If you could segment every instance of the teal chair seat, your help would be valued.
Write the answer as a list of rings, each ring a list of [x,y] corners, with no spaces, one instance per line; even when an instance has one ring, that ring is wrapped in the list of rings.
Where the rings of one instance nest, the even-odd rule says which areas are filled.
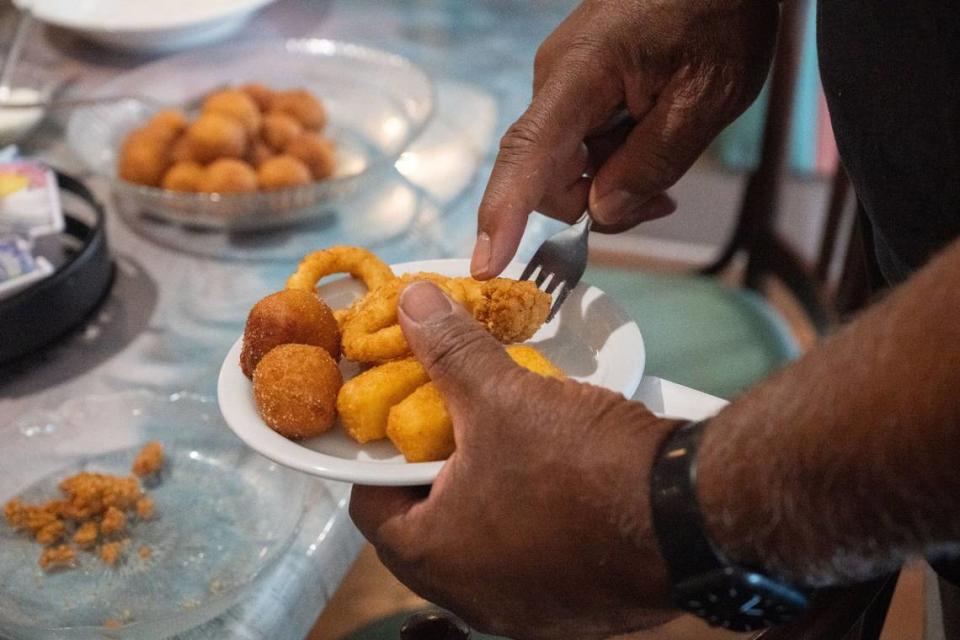
[[[589,267],[583,279],[603,290],[619,303],[638,324],[644,339],[647,356],[645,374],[661,377],[710,394],[729,399],[799,355],[798,345],[783,319],[761,296],[751,291],[727,286],[713,278],[679,274],[674,275],[604,267]]]

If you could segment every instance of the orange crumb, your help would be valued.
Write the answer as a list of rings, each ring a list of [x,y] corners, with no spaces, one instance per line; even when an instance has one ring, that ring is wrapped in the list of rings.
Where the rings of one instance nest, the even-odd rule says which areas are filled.
[[[75,559],[75,550],[68,545],[59,545],[61,546],[50,547],[44,550],[41,555],[39,561],[40,566],[44,571],[61,567],[71,566]]]
[[[100,530],[103,535],[112,535],[122,532],[126,527],[127,518],[125,513],[113,506],[109,506],[105,512],[100,524]]]
[[[92,521],[88,521],[80,525],[74,534],[72,542],[82,548],[89,548],[96,542],[99,535],[99,528],[96,522]]]
[[[56,520],[38,530],[35,534],[35,539],[39,544],[46,545],[51,545],[57,542],[66,536],[66,528],[63,522]]]
[[[138,516],[142,519],[148,519],[153,517],[154,513],[154,501],[150,498],[144,497],[136,502],[136,511]]]
[[[152,556],[152,550],[147,545],[141,545],[138,550],[138,554],[141,559],[146,560]]]
[[[108,618],[103,622],[103,627],[107,629],[118,629],[124,625],[121,621],[114,618]]]
[[[164,451],[161,443],[154,441],[146,444],[136,457],[131,468],[132,472],[137,476],[141,477],[155,473],[161,469],[164,461]]]
[[[100,559],[106,564],[112,567],[117,565],[125,549],[130,540],[125,539],[123,540],[105,543],[99,547],[98,552]]]

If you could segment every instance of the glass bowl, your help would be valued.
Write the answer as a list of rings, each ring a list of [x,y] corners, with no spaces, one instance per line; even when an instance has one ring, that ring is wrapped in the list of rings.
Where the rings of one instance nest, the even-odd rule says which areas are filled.
[[[425,73],[403,57],[363,46],[321,39],[296,39],[225,46],[173,56],[123,74],[99,87],[92,96],[141,96],[174,107],[195,102],[197,98],[219,88],[256,81],[277,89],[304,87],[322,99],[330,120],[324,133],[337,145],[337,165],[333,177],[304,186],[273,191],[241,194],[203,194],[183,193],[129,183],[117,177],[116,164],[119,147],[127,133],[147,120],[157,107],[150,102],[131,99],[76,110],[67,126],[67,139],[71,148],[92,171],[110,180],[120,213],[129,220],[144,215],[175,224],[202,229],[244,230],[273,228],[330,215],[342,201],[377,174],[376,168],[390,166],[424,127],[433,111],[434,87]]]
[[[167,462],[157,481],[144,484],[157,509],[153,519],[131,523],[129,556],[116,567],[107,567],[92,553],[78,550],[76,568],[43,573],[38,564],[41,546],[0,520],[0,637],[84,639],[118,638],[157,639],[185,631],[221,614],[246,593],[257,577],[277,559],[293,540],[304,512],[309,481],[303,476],[278,466],[248,449],[224,426],[214,401],[187,394],[164,396],[138,391],[74,398],[54,412],[33,414],[0,428],[0,502],[19,496],[32,504],[58,497],[57,482],[84,469],[128,476],[132,459],[146,442],[158,439],[164,446]],[[143,544],[153,553],[144,561],[135,552]],[[123,624],[118,629],[103,626],[111,618]]]

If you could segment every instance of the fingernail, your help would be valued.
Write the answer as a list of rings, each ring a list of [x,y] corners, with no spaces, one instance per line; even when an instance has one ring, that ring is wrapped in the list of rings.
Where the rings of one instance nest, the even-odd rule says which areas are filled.
[[[409,318],[419,324],[429,324],[437,322],[451,314],[453,310],[452,304],[445,294],[435,285],[429,282],[419,281],[411,284],[404,289],[399,302],[402,312]]]
[[[470,267],[471,274],[476,275],[484,275],[488,271],[491,251],[491,241],[489,235],[485,232],[480,232],[477,236]]]
[[[591,212],[596,219],[602,222],[609,224],[617,222],[625,216],[632,210],[643,203],[642,199],[637,195],[624,190],[616,189],[602,196],[591,206]]]

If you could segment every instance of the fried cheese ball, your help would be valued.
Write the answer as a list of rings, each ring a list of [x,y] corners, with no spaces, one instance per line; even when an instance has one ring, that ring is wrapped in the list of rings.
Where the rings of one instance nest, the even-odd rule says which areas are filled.
[[[177,109],[166,109],[158,112],[150,119],[144,127],[144,129],[170,143],[186,129],[188,122],[184,113]]]
[[[386,363],[363,372],[346,382],[341,388],[337,398],[337,408],[343,426],[348,435],[359,443],[363,443],[382,439],[387,436],[388,419],[391,409],[427,382],[429,378],[424,368],[413,357]]]
[[[204,171],[199,186],[198,191],[206,193],[236,193],[253,192],[257,190],[257,177],[255,169],[244,161],[232,158],[222,158],[209,165]]]
[[[168,151],[170,142],[144,129],[139,129],[128,135],[121,147],[118,159],[118,175],[126,181],[147,186],[158,186],[169,164]]]
[[[259,167],[261,164],[275,155],[273,149],[268,145],[258,136],[258,137],[250,141],[245,160],[255,167]]]
[[[265,112],[269,111],[275,92],[270,88],[260,83],[248,83],[237,88],[244,92],[252,98],[257,105],[261,112]]]
[[[203,114],[216,113],[232,118],[241,123],[248,134],[253,135],[259,131],[261,124],[261,113],[254,99],[244,91],[237,89],[228,89],[212,93],[203,103],[202,110]]]
[[[299,159],[306,164],[315,180],[327,178],[333,173],[335,162],[335,146],[331,141],[311,131],[301,133],[286,146],[285,153]]]
[[[332,427],[336,417],[336,399],[342,384],[342,376],[336,363],[326,350],[317,346],[298,344],[284,344],[273,349],[264,356],[256,367],[253,377],[253,390],[258,413],[269,426],[286,438],[299,439],[320,435]]]
[[[247,136],[243,126],[237,120],[219,113],[204,113],[186,131],[189,148],[193,159],[201,163],[208,163],[220,158],[239,158],[243,156],[246,149]]]
[[[325,109],[320,101],[311,93],[304,89],[293,89],[276,93],[271,103],[271,110],[287,114],[295,118],[307,129],[320,130],[325,126],[327,118]]]
[[[288,289],[273,293],[257,302],[251,309],[245,326],[240,360],[242,372],[251,379],[255,368],[264,355],[277,346],[290,343],[305,344],[324,348],[335,361],[340,359],[340,331],[329,306],[314,293],[309,291]]]
[[[408,462],[422,462],[446,459],[455,449],[454,432],[451,418],[447,412],[440,391],[430,382],[419,387],[404,399],[390,408],[387,423],[386,434]],[[508,355],[519,365],[537,374],[549,377],[564,377],[563,372],[532,346],[513,345],[506,348]]]
[[[305,185],[312,183],[312,176],[307,166],[300,160],[291,156],[283,154],[271,158],[262,163],[257,171],[257,182],[260,188],[266,190],[272,190]]]
[[[200,164],[190,161],[177,162],[167,170],[163,177],[161,184],[162,188],[175,191],[186,192],[196,192],[200,190],[200,186],[204,178],[205,169]]]
[[[276,113],[269,113],[263,118],[262,131],[262,135],[265,142],[277,152],[282,152],[289,143],[303,132],[303,125],[293,117],[284,113],[274,112]]]

